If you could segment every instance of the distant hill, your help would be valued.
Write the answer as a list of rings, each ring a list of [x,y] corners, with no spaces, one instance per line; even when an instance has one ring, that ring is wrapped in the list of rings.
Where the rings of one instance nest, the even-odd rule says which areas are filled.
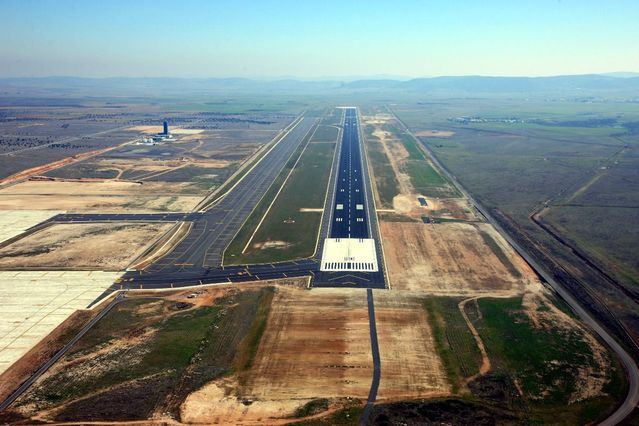
[[[585,90],[639,89],[639,77],[622,78],[600,75],[577,75],[573,76],[537,77],[498,77],[476,76],[459,76],[424,78],[418,78],[402,82],[389,80],[379,81],[371,81],[367,87],[365,81],[358,81],[347,84],[347,87],[360,90],[368,88],[373,89],[391,89],[407,91],[459,91],[471,93],[548,92],[552,91]]]
[[[613,73],[609,75],[578,75],[542,77],[447,76],[404,80],[387,78],[375,79],[362,79],[353,81],[325,80],[309,81],[290,78],[275,80],[262,80],[243,78],[208,78],[134,77],[93,78],[75,77],[12,78],[0,78],[0,96],[6,96],[43,94],[47,96],[69,94],[92,96],[139,96],[170,97],[190,95],[205,95],[221,93],[230,94],[342,94],[352,92],[385,92],[420,93],[429,92],[477,94],[502,93],[558,93],[567,92],[576,93],[611,90],[622,91],[639,91],[639,77],[631,73]]]
[[[639,77],[639,73],[635,72],[612,72],[610,73],[606,73],[600,75],[621,78],[626,78]]]

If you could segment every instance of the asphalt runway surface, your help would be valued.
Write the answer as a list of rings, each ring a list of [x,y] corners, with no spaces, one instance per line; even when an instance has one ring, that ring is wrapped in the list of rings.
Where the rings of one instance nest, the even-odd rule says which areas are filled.
[[[363,149],[360,137],[358,112],[356,108],[346,108],[344,114],[342,136],[338,154],[339,158],[333,170],[333,181],[329,184],[330,188],[325,207],[325,212],[330,212],[328,223],[322,226],[320,242],[327,238],[374,238],[379,268],[379,272],[367,272],[345,271],[336,272],[320,271],[315,272],[313,283],[313,287],[386,288],[382,251],[378,231],[374,203],[371,196],[366,195],[372,193],[367,164],[362,154]],[[323,249],[321,245],[318,250],[317,259],[319,263]]]
[[[361,155],[357,118],[357,112],[355,108],[349,108],[345,110],[339,165],[335,193],[335,201],[333,205],[331,228],[329,238],[369,238],[368,218],[363,179]]]

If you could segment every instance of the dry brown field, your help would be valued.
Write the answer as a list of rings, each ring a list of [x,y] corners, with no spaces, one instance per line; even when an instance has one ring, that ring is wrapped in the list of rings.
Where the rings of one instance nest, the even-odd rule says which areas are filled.
[[[62,269],[66,270],[81,269],[93,269],[107,271],[116,271],[124,269],[170,228],[171,224],[94,223],[96,224],[54,224],[18,240],[0,249],[0,269]]]

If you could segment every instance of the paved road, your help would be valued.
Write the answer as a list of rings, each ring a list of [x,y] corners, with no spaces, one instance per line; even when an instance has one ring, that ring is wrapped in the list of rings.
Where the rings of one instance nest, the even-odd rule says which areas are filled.
[[[553,275],[549,272],[522,246],[508,234],[485,207],[470,195],[453,174],[443,165],[426,145],[420,143],[430,158],[456,187],[486,218],[509,243],[553,289],[561,298],[565,300],[586,324],[601,337],[618,356],[627,372],[629,383],[629,391],[624,401],[615,412],[600,424],[608,426],[619,424],[639,405],[639,369],[635,361],[628,353],[581,305],[568,290],[555,280]],[[409,129],[399,118],[395,116],[402,125],[405,131],[412,135]]]
[[[376,323],[374,305],[373,293],[372,289],[367,289],[367,295],[369,322],[372,355],[373,359],[373,375],[366,406],[359,421],[359,425],[366,425],[372,411],[376,398],[379,386],[381,375],[381,365],[378,340],[377,335]]]

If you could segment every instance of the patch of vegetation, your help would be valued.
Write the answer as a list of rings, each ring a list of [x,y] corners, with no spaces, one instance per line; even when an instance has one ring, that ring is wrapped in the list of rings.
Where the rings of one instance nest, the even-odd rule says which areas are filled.
[[[459,298],[431,297],[426,300],[425,307],[435,342],[436,348],[441,358],[449,381],[455,393],[458,392],[463,379],[478,373],[481,362],[481,354],[471,333],[458,307]]]
[[[548,126],[571,127],[591,128],[602,127],[608,127],[616,125],[618,120],[615,118],[589,118],[591,119],[577,120],[551,120],[547,119],[543,120],[530,120],[529,122],[534,124],[538,124]]]
[[[240,344],[234,362],[236,371],[240,372],[248,370],[252,367],[262,336],[266,328],[271,305],[274,295],[274,288],[268,288],[261,292],[258,302],[258,308],[251,326],[246,335]]]
[[[322,119],[322,124],[327,125],[340,125],[342,121],[343,113],[343,109],[334,108],[330,108],[330,109]]]
[[[553,403],[567,403],[569,397],[574,392],[575,376],[574,365],[592,365],[591,350],[576,331],[570,334],[560,333],[556,330],[536,329],[523,309],[520,297],[511,299],[479,299],[479,303],[483,320],[476,325],[484,341],[490,356],[500,359],[508,370],[512,371],[520,382],[522,390],[527,397]]]
[[[440,400],[425,400],[398,402],[375,405],[368,424],[373,425],[420,424],[476,425],[507,425],[522,424],[519,416],[512,412],[476,402],[462,399],[442,399]]]
[[[364,408],[363,404],[358,401],[353,401],[351,404],[334,412],[328,416],[317,419],[306,420],[294,423],[293,424],[302,426],[347,425],[355,425],[359,424],[359,420],[363,412]]]
[[[433,217],[431,218],[433,223],[466,223],[473,222],[468,220],[455,218],[437,217]]]
[[[526,413],[527,409],[526,401],[520,393],[512,376],[507,372],[503,370],[492,371],[483,376],[479,376],[468,384],[469,389],[474,397],[484,402],[511,410],[515,412]]]
[[[293,417],[297,418],[301,418],[310,416],[315,415],[328,410],[330,402],[327,398],[317,398],[308,402],[294,411]]]
[[[520,297],[508,299],[482,299],[478,301],[482,314],[481,320],[476,320],[476,326],[484,342],[493,366],[497,373],[504,374],[516,381],[529,410],[530,419],[534,421],[561,421],[569,424],[586,423],[600,419],[602,415],[614,408],[614,398],[606,395],[575,403],[569,403],[574,392],[579,371],[579,367],[596,366],[590,346],[582,337],[580,329],[570,330],[546,327],[536,329],[523,310]],[[619,394],[620,390],[608,388],[613,395]],[[606,372],[612,376],[619,374],[613,370]]]
[[[374,181],[378,196],[381,204],[378,208],[392,208],[393,204],[393,198],[399,194],[399,184],[389,160],[378,138],[372,136],[372,127],[367,125],[363,129],[366,135],[365,141],[366,145],[366,154],[371,166],[374,177]]]
[[[311,129],[297,148],[291,155],[281,171],[244,223],[234,238],[224,252],[224,264],[250,263],[254,262],[258,264],[259,260],[247,261],[242,261],[242,252],[262,218],[267,212],[271,203],[276,196],[279,190],[285,182],[287,177],[302,154],[309,141],[313,132]],[[317,147],[321,147],[325,145],[317,145]]]
[[[382,213],[378,213],[381,221],[390,222],[419,222],[419,220],[413,218],[405,215],[392,212],[380,212]]]
[[[339,132],[338,128],[334,126],[324,125],[319,125],[312,138],[310,142],[316,142],[320,141],[325,142],[333,142],[337,141],[338,132]]]
[[[440,187],[445,185],[445,182],[439,173],[436,172],[431,165],[423,161],[408,160],[405,165],[405,171],[410,177],[413,187],[419,192],[426,192],[430,190],[434,187]]]
[[[240,253],[250,237],[240,240],[240,233],[225,253],[225,263],[263,263],[309,257],[314,253],[322,215],[321,211],[301,211],[308,208],[323,209],[336,144],[309,144],[272,207],[257,231],[245,253]],[[253,222],[253,213],[243,228]],[[268,247],[269,242],[277,242],[277,246]],[[261,201],[270,204],[272,197]]]

